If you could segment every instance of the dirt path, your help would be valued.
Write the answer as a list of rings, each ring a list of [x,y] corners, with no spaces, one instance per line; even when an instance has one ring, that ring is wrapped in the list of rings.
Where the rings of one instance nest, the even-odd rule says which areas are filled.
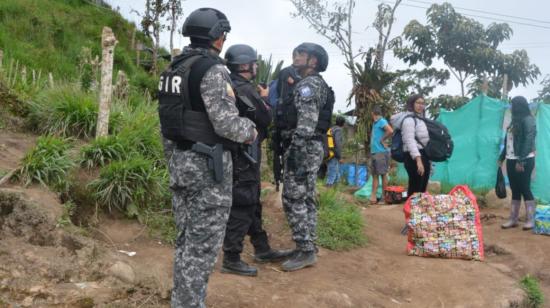
[[[207,301],[208,307],[281,307],[288,308],[317,307],[508,307],[523,300],[523,293],[516,282],[528,272],[539,278],[546,298],[550,298],[550,249],[548,237],[532,235],[519,229],[503,231],[499,226],[507,215],[506,210],[484,210],[484,234],[487,251],[487,262],[433,259],[410,257],[405,254],[406,238],[398,234],[403,224],[403,214],[400,206],[377,206],[361,209],[367,222],[366,233],[369,242],[367,247],[346,252],[337,252],[321,249],[318,263],[315,267],[292,273],[280,272],[280,264],[259,265],[259,277],[252,278],[221,274],[219,259],[210,281]],[[70,233],[55,226],[62,212],[61,205],[54,194],[37,187],[25,189],[13,185],[0,191],[24,194],[25,200],[37,206],[23,205],[17,210],[0,214],[0,307],[9,307],[6,303],[45,307],[89,307],[93,304],[99,307],[168,307],[171,284],[173,248],[149,237],[147,231],[135,220],[115,219],[103,216],[98,226],[87,229],[84,234]],[[265,199],[265,224],[270,236],[272,246],[288,248],[292,246],[278,194],[271,192]],[[6,169],[13,168],[33,142],[24,135],[0,132],[0,144],[10,144],[10,155],[0,155],[0,168]],[[243,258],[251,262],[252,247],[247,242]],[[112,267],[117,264],[129,270],[125,273],[112,274]],[[137,253],[130,257],[120,250]]]

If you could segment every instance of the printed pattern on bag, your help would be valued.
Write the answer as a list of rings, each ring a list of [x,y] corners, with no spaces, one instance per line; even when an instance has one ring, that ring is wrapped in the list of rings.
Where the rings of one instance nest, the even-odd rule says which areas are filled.
[[[447,195],[437,195],[433,196],[427,193],[413,195],[405,205],[404,210],[409,230],[407,250],[409,255],[428,257],[455,258],[480,261],[484,260],[483,239],[478,205],[475,197],[467,186],[457,186]]]

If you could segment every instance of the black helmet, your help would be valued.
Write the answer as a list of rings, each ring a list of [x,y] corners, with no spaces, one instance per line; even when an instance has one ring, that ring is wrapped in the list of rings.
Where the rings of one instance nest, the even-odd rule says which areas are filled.
[[[318,61],[318,64],[316,70],[319,72],[323,72],[327,69],[329,59],[328,54],[325,49],[321,46],[314,43],[304,42],[296,47],[293,51],[300,52],[305,52],[309,55],[312,55],[316,57]]]
[[[182,31],[183,36],[188,37],[203,39],[210,41],[216,40],[226,32],[231,30],[230,24],[226,16],[221,12],[212,8],[201,8],[192,12],[186,19],[183,26]]]
[[[225,54],[225,59],[228,65],[233,65],[246,64],[251,63],[257,61],[257,54],[255,50],[251,46],[243,44],[236,44],[228,48]]]

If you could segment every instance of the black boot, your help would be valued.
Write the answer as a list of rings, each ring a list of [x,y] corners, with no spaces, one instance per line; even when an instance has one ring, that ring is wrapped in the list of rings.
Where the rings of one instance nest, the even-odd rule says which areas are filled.
[[[282,260],[290,257],[294,251],[295,250],[279,250],[269,249],[268,251],[261,253],[256,253],[254,256],[255,261],[259,263],[274,262],[282,261]]]
[[[239,259],[239,260],[235,261],[231,261],[224,258],[222,265],[221,272],[223,273],[227,273],[245,276],[257,276],[257,268],[254,267]]]
[[[317,261],[317,259],[315,251],[297,251],[291,258],[282,264],[282,269],[285,271],[293,271],[301,269],[310,266],[314,265]]]

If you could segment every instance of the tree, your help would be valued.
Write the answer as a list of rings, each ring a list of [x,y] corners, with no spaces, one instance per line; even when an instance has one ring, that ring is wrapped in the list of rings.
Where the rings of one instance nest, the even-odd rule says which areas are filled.
[[[349,68],[353,84],[357,82],[357,78],[354,59],[361,53],[354,53],[352,42],[352,25],[351,23],[353,10],[355,6],[355,0],[347,0],[344,4],[340,3],[333,4],[334,9],[330,11],[328,1],[312,0],[290,0],[298,11],[292,15],[295,17],[300,17],[308,21],[311,27],[337,47],[345,58],[346,67]]]
[[[362,46],[357,53],[354,52],[352,38],[352,17],[355,6],[355,0],[348,0],[343,3],[333,3],[333,11],[329,7],[328,2],[319,0],[291,0],[297,10],[294,16],[303,18],[320,34],[326,38],[341,51],[345,58],[345,65],[349,70],[352,81],[352,91],[349,97],[349,103],[353,98],[355,102],[355,113],[358,118],[359,132],[365,142],[365,147],[369,146],[370,128],[372,124],[371,111],[374,105],[385,105],[381,93],[397,76],[393,73],[385,72],[383,63],[386,49],[391,42],[389,38],[394,20],[395,11],[402,0],[397,0],[392,8],[386,4],[379,5],[376,18],[373,24],[379,35],[379,41],[376,49],[370,48],[365,51]],[[362,56],[363,64],[356,62],[356,58]]]
[[[441,108],[451,111],[455,110],[463,106],[468,102],[468,98],[459,96],[441,95],[436,98],[432,98],[427,100],[428,105],[427,106],[427,112],[431,119],[436,119],[439,115]]]
[[[177,28],[179,18],[183,15],[183,11],[181,2],[185,0],[168,0],[168,8],[167,8],[169,15],[170,27],[169,25],[170,35],[170,52],[171,54],[174,48],[173,43],[173,41],[174,34]]]
[[[427,68],[420,70],[413,70],[409,69],[395,71],[398,77],[392,82],[387,91],[384,92],[384,97],[395,111],[402,111],[404,104],[412,92],[413,93],[421,94],[426,97],[430,95],[437,86],[445,85],[450,76],[449,70],[444,69]]]
[[[143,30],[144,34],[152,38],[154,43],[153,50],[153,58],[151,72],[156,75],[158,69],[157,62],[159,53],[160,45],[160,33],[167,27],[160,22],[160,21],[163,16],[167,13],[169,6],[166,0],[146,0],[145,5],[145,10],[143,14],[133,11],[142,17],[141,25]]]
[[[539,96],[536,99],[536,101],[540,101],[547,104],[550,104],[550,75],[546,75],[541,85],[542,85],[542,89],[538,92]]]
[[[460,82],[462,96],[465,96],[465,83],[470,77],[498,72],[502,74],[508,67],[505,63],[512,58],[505,57],[497,49],[500,44],[511,37],[513,31],[507,23],[494,23],[485,28],[481,23],[457,13],[450,3],[434,4],[427,10],[428,23],[424,26],[414,19],[405,28],[403,36],[410,43],[403,47],[402,42],[397,42],[394,50],[397,57],[412,65],[420,62],[430,67],[435,59],[441,59],[451,72]]]
[[[387,49],[392,28],[393,24],[395,20],[394,16],[397,8],[402,1],[403,0],[396,0],[393,7],[392,7],[387,4],[383,3],[379,4],[377,13],[376,18],[373,24],[379,35],[379,40],[376,49],[376,57],[378,64],[380,70],[384,70],[384,61],[385,53]]]

